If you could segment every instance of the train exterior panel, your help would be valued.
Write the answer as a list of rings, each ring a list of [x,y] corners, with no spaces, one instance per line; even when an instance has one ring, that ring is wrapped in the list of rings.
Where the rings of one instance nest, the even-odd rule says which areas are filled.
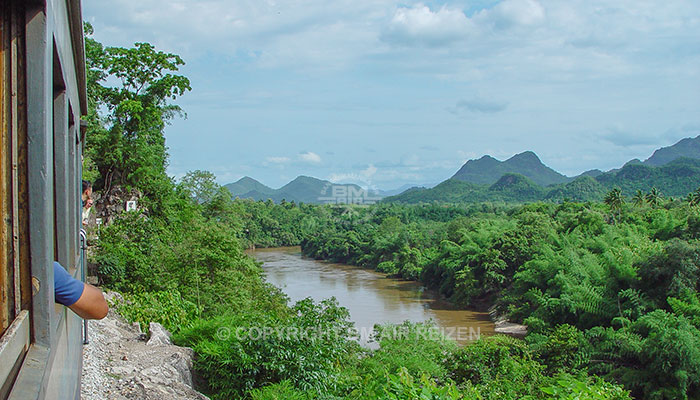
[[[80,228],[81,161],[84,138],[81,120],[87,109],[86,82],[81,4],[79,0],[1,0],[0,5],[0,159],[0,399],[80,399],[80,380],[82,369],[82,320],[66,308],[54,303],[53,261],[58,260],[76,278],[83,276],[79,234]]]

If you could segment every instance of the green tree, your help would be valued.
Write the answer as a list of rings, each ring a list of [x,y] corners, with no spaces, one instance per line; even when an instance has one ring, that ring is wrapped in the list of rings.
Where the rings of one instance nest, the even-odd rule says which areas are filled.
[[[660,191],[655,187],[653,187],[650,191],[650,192],[646,194],[645,198],[648,203],[653,207],[658,206],[663,197]]]
[[[686,199],[686,200],[689,204],[689,205],[694,207],[700,205],[700,187],[693,192],[689,193]]]
[[[644,204],[646,199],[644,194],[642,190],[638,189],[632,199],[634,205],[636,206],[640,206]]]
[[[209,203],[214,199],[218,192],[220,187],[215,180],[216,178],[214,174],[208,171],[198,170],[188,172],[181,180],[180,186],[189,194],[193,201],[199,204]]]
[[[624,196],[621,194],[621,190],[618,188],[614,188],[605,195],[604,201],[610,208],[613,215],[613,222],[620,215],[623,205],[625,202]]]
[[[156,197],[161,197],[171,185],[165,171],[167,163],[167,155],[163,131],[168,121],[177,115],[183,114],[182,108],[170,102],[191,89],[188,78],[175,74],[185,62],[177,55],[158,51],[149,43],[136,43],[133,48],[105,47],[92,38],[93,26],[85,24],[85,39],[88,94],[90,99],[86,153],[95,164],[100,174],[96,187],[107,192],[116,184],[130,185]]]

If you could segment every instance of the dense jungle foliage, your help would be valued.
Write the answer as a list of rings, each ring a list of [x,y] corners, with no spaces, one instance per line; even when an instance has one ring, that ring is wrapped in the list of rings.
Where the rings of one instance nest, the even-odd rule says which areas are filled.
[[[204,381],[200,389],[215,399],[367,399],[628,399],[632,396],[653,399],[697,398],[700,376],[700,302],[697,297],[700,220],[695,207],[681,201],[667,202],[651,192],[640,205],[628,205],[618,191],[606,197],[606,203],[541,203],[512,207],[485,204],[410,206],[382,204],[369,207],[296,204],[234,200],[207,171],[193,171],[176,183],[165,174],[167,155],[163,133],[165,123],[179,108],[168,101],[190,88],[186,78],[174,75],[182,61],[175,55],[158,52],[146,43],[128,49],[104,47],[89,37],[86,41],[91,109],[85,170],[103,194],[118,185],[139,189],[145,196],[139,211],[125,212],[100,231],[93,254],[102,286],[124,293],[125,301],[115,305],[126,318],[143,323],[156,320],[175,333],[175,341],[196,351],[195,367]],[[355,264],[411,279],[420,279],[454,301],[466,305],[496,304],[500,312],[531,327],[525,340],[496,336],[460,348],[448,339],[425,337],[430,323],[375,327],[379,350],[365,350],[354,341],[347,311],[331,299],[316,303],[308,299],[290,305],[283,293],[265,282],[261,268],[243,249],[255,246],[301,245],[307,255]],[[109,87],[106,82],[123,82],[121,87]]]
[[[584,371],[624,385],[636,398],[697,398],[700,394],[700,334],[698,322],[698,284],[700,280],[700,218],[695,194],[686,201],[662,201],[657,192],[651,191],[637,204],[628,204],[618,189],[606,194],[605,203],[538,203],[509,207],[429,205],[417,206],[381,205],[369,208],[354,208],[337,218],[333,228],[322,230],[302,242],[304,255],[362,266],[404,278],[420,280],[453,301],[468,306],[494,305],[500,313],[530,327],[525,342],[546,371]]]

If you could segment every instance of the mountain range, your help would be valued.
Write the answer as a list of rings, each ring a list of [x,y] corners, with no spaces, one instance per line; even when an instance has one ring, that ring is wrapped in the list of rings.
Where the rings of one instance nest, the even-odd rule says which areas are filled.
[[[388,202],[414,203],[439,201],[454,202],[502,201],[511,202],[521,202],[539,200],[561,201],[566,199],[577,201],[602,200],[606,193],[613,188],[620,188],[625,196],[633,196],[638,189],[646,193],[654,186],[666,196],[681,197],[700,187],[700,136],[684,139],[671,146],[658,149],[644,162],[637,159],[627,162],[623,167],[605,172],[598,170],[590,170],[576,177],[567,177],[544,165],[533,152],[522,153],[502,162],[486,155],[478,160],[470,160],[451,178],[431,189],[421,188],[413,188],[399,195],[382,200]],[[495,178],[502,173],[501,178]]]
[[[648,191],[654,186],[667,196],[684,196],[700,186],[700,137],[686,138],[671,146],[658,149],[645,161],[635,159],[628,162],[622,167],[605,172],[595,169],[587,171],[576,177],[568,177],[545,165],[533,151],[525,151],[502,162],[488,155],[475,160],[469,160],[450,178],[431,188],[405,186],[393,191],[364,192],[357,184],[338,184],[306,176],[300,176],[278,189],[271,188],[249,177],[245,177],[236,182],[224,186],[236,197],[279,202],[283,200],[308,203],[353,202],[360,196],[373,202],[382,198],[386,202],[416,203],[421,202],[468,202],[491,201],[521,202],[541,200],[561,201],[566,199],[580,201],[601,200],[610,189],[618,186],[626,196],[632,196],[637,190]]]

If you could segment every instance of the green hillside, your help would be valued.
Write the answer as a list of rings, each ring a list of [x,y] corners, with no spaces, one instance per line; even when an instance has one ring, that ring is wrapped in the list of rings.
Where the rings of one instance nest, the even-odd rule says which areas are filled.
[[[557,172],[543,164],[536,154],[530,151],[527,151],[516,155],[507,160],[502,162],[488,155],[476,160],[468,160],[452,178],[458,180],[473,183],[490,185],[495,183],[504,175],[510,173],[515,173],[520,174],[528,178],[537,184],[543,186],[568,182],[569,178]]]
[[[399,195],[386,197],[381,201],[386,202],[395,202],[408,204],[426,202],[447,202],[451,203],[462,202],[471,202],[486,201],[485,193],[488,187],[484,185],[475,184],[454,179],[448,179],[431,189],[421,188],[412,188]]]
[[[683,197],[700,187],[700,160],[681,158],[660,167],[654,167],[640,163],[628,162],[623,168],[598,175],[594,178],[590,176],[581,176],[571,182],[545,187],[539,186],[523,175],[509,173],[504,175],[490,187],[450,179],[431,189],[414,189],[395,196],[387,197],[384,202],[413,203],[428,203],[432,202],[465,203],[488,201],[502,201],[512,203],[518,203],[542,200],[559,202],[564,200],[581,201],[600,201],[608,191],[616,187],[621,189],[623,195],[631,197],[639,190],[646,193],[654,187],[667,197]]]
[[[655,187],[666,196],[683,197],[700,186],[700,159],[680,158],[659,167],[655,167],[643,164],[628,163],[620,170],[601,175],[595,178],[603,187],[609,190],[615,187],[619,187],[624,195],[631,196],[638,190],[645,192]]]
[[[497,182],[490,186],[465,182],[454,179],[448,179],[431,189],[417,188],[410,189],[402,194],[385,198],[382,202],[393,202],[409,204],[414,203],[446,202],[451,203],[496,201],[501,202],[519,202],[534,201],[542,198],[546,190],[533,182],[525,176],[518,174],[505,174]]]
[[[575,201],[581,201],[602,200],[605,195],[606,190],[597,180],[590,176],[581,176],[571,182],[563,185],[559,185],[549,190],[545,197],[546,200],[557,201],[557,202],[566,200]]]
[[[274,192],[275,190],[267,186],[252,178],[246,176],[235,182],[223,186],[230,191],[234,197],[242,195],[251,192],[255,191],[261,194],[269,194]]]
[[[661,148],[655,151],[651,157],[644,162],[645,164],[653,166],[661,166],[671,162],[679,158],[685,158],[700,159],[700,136],[693,138],[686,138],[681,140],[672,146]]]
[[[489,188],[486,194],[490,199],[495,199],[512,202],[534,201],[542,198],[545,192],[543,188],[524,176],[519,174],[509,173],[504,175],[494,184]]]

